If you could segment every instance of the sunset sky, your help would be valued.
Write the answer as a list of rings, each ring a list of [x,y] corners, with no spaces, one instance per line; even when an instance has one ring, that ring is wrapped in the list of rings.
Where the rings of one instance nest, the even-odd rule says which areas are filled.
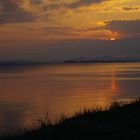
[[[103,57],[119,57],[140,58],[140,0],[0,0],[0,61],[7,60],[24,60],[47,61],[60,61],[70,59],[77,59],[82,57],[86,58]]]

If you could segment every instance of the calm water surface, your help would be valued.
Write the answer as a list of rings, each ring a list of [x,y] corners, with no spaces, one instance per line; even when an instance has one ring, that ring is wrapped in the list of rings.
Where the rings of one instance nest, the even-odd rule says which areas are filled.
[[[0,68],[0,133],[7,132],[11,132],[17,128],[22,128],[27,126],[33,122],[39,116],[45,116],[46,112],[49,112],[50,118],[55,119],[63,113],[67,115],[71,115],[75,112],[85,107],[89,108],[100,105],[101,106],[106,106],[110,102],[114,100],[129,100],[135,98],[140,97],[140,63],[108,63],[104,64],[68,64],[33,66],[16,67],[6,68]]]

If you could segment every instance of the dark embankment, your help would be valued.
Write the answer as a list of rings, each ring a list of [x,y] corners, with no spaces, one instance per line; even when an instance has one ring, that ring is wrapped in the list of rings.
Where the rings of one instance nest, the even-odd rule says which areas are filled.
[[[126,139],[140,139],[140,100],[135,101],[129,104],[121,105],[118,103],[113,103],[110,107],[103,111],[99,109],[95,110],[86,110],[82,112],[76,113],[75,117],[69,118],[62,118],[58,123],[54,125],[45,123],[42,120],[42,124],[41,126],[38,130],[28,131],[21,135],[18,135],[10,137],[1,138],[1,139],[6,140],[90,140],[109,139],[113,140]]]

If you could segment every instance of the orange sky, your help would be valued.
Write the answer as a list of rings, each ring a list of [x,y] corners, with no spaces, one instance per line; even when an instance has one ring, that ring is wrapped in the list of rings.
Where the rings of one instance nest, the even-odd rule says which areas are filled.
[[[32,41],[33,42],[50,43],[55,41],[70,40],[72,39],[77,40],[87,39],[96,40],[107,40],[114,41],[120,39],[135,39],[140,37],[140,0],[0,0],[0,38],[1,48],[5,49],[5,46],[12,46],[17,47],[17,44],[23,44],[25,43],[28,47]],[[27,41],[30,42],[28,45]]]
[[[116,30],[107,27],[107,24],[110,24],[111,21],[115,21],[126,20],[131,22],[130,20],[140,20],[140,0],[5,0],[0,0],[0,30],[1,34],[0,35],[0,39],[3,40],[8,39],[13,40],[17,39],[22,40],[30,39],[29,40],[35,39],[42,40],[52,40],[61,39],[68,38],[66,39],[76,38],[105,39],[111,39],[124,38],[132,35],[118,29],[122,27],[116,27]],[[118,26],[112,24],[109,26]]]

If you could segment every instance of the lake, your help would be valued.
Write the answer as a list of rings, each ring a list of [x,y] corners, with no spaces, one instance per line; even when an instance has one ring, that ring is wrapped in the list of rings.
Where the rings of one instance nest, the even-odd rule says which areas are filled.
[[[76,112],[83,108],[90,108],[100,106],[104,107],[111,102],[116,100],[129,101],[138,97],[140,97],[140,63],[91,63],[87,64],[57,64],[43,65],[25,66],[19,67],[15,66],[11,67],[0,68],[0,133],[17,131],[18,128],[23,128],[27,127],[36,121],[37,118],[45,116],[46,113],[49,112],[49,117],[53,120],[57,119],[62,113],[70,116]]]

